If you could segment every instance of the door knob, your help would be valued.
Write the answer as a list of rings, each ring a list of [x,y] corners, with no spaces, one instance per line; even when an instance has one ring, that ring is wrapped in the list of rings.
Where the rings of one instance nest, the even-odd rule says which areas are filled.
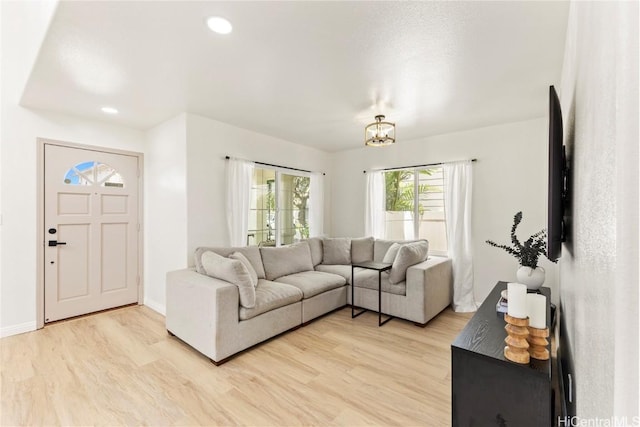
[[[59,242],[55,240],[49,240],[48,242],[48,246],[53,247],[60,245],[65,245],[68,243],[64,242]]]

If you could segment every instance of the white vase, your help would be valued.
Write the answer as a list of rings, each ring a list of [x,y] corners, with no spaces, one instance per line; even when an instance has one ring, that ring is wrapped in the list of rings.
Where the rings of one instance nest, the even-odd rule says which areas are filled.
[[[518,282],[526,285],[528,290],[536,290],[541,287],[545,280],[545,270],[541,267],[537,267],[535,270],[529,267],[521,266],[517,271],[517,276]]]

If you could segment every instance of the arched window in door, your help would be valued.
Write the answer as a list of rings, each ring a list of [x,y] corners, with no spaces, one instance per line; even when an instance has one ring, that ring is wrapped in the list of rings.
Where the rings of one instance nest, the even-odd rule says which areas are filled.
[[[64,183],[71,185],[96,185],[104,187],[110,187],[123,188],[125,183],[123,177],[111,166],[100,162],[92,161],[85,161],[77,164],[68,170],[64,177]]]

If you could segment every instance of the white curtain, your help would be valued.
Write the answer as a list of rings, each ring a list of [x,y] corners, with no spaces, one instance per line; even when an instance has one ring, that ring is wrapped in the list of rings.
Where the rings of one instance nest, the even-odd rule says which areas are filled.
[[[226,210],[227,223],[231,246],[246,246],[247,242],[249,214],[254,163],[248,161],[236,159],[229,159],[227,163]]]
[[[471,312],[476,310],[477,306],[474,299],[473,280],[473,269],[471,231],[472,185],[472,161],[462,161],[444,164],[445,213],[448,244],[448,256],[452,259],[454,288],[453,307],[456,312]]]
[[[324,177],[322,173],[312,173],[310,177],[309,202],[309,237],[323,236],[323,231],[324,217],[323,213],[324,209]]]
[[[376,238],[385,238],[385,180],[383,171],[367,172],[365,210],[365,236],[372,236]]]

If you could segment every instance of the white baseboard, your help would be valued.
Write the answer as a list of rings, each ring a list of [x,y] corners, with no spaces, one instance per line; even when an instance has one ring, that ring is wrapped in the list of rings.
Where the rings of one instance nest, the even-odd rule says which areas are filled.
[[[0,338],[6,337],[23,333],[35,331],[36,329],[36,321],[31,321],[33,322],[28,322],[16,325],[9,326],[0,328]]]
[[[144,305],[157,312],[163,315],[164,317],[166,314],[166,306],[155,301],[146,299],[144,302]]]

